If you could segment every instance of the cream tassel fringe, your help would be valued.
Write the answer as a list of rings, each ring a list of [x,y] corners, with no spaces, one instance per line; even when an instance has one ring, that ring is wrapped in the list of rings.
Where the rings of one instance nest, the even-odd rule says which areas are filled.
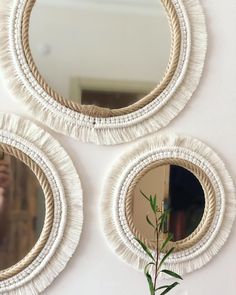
[[[191,50],[188,67],[186,71],[185,77],[178,88],[174,92],[172,96],[166,104],[157,112],[145,118],[139,123],[127,126],[124,122],[123,127],[117,126],[109,128],[105,127],[86,127],[69,121],[66,115],[62,116],[61,114],[55,112],[53,113],[46,108],[40,108],[35,98],[24,85],[22,79],[17,72],[14,62],[14,53],[10,47],[9,42],[10,35],[9,31],[11,12],[13,5],[18,2],[15,0],[0,0],[0,41],[0,55],[1,63],[3,67],[7,84],[16,98],[24,102],[31,111],[35,118],[54,129],[62,133],[86,142],[90,142],[107,145],[120,143],[130,141],[147,134],[157,131],[161,128],[166,126],[185,106],[195,90],[198,84],[202,73],[207,47],[207,37],[205,21],[201,7],[198,0],[183,0],[191,28],[192,39]]]
[[[65,267],[77,247],[82,229],[83,219],[83,205],[81,183],[75,168],[71,160],[59,143],[50,135],[40,128],[31,122],[14,115],[0,113],[0,134],[5,131],[14,134],[31,143],[36,147],[41,150],[50,161],[56,170],[60,178],[64,190],[66,201],[66,216],[61,217],[66,219],[66,223],[62,240],[51,258],[49,263],[44,266],[43,270],[33,276],[30,280],[26,278],[21,281],[16,281],[11,286],[12,291],[3,287],[4,281],[0,282],[0,294],[17,295],[23,294],[28,295],[37,294],[41,292],[52,283],[52,282]]]
[[[118,230],[116,216],[116,207],[118,196],[118,188],[120,183],[123,183],[125,177],[127,177],[127,167],[133,167],[144,155],[155,151],[161,147],[178,147],[185,148],[202,156],[215,170],[219,177],[225,192],[225,211],[220,214],[223,219],[219,232],[215,237],[209,236],[211,241],[204,251],[198,250],[192,256],[190,255],[186,258],[176,259],[167,264],[168,268],[180,274],[185,274],[191,272],[200,268],[210,261],[220,250],[230,234],[235,217],[236,211],[236,207],[235,188],[232,180],[223,162],[214,151],[198,140],[189,137],[163,134],[162,136],[154,135],[150,136],[144,140],[141,140],[119,159],[112,168],[105,180],[104,187],[102,193],[100,206],[101,226],[108,244],[112,251],[124,261],[138,270],[143,271],[144,267],[149,261],[148,256],[144,259],[139,256],[136,246],[128,246],[124,241],[125,233]]]

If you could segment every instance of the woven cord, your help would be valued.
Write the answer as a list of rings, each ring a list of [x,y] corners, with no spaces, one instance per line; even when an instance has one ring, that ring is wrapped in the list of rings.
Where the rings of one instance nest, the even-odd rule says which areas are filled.
[[[24,54],[29,67],[36,80],[49,96],[53,97],[56,101],[70,109],[88,116],[99,117],[109,117],[125,115],[136,111],[142,108],[151,102],[163,92],[173,77],[178,65],[181,47],[181,32],[179,20],[174,6],[171,0],[161,0],[166,10],[171,32],[171,46],[169,62],[163,79],[155,89],[137,102],[129,106],[118,109],[112,109],[100,107],[92,105],[82,105],[64,98],[49,86],[39,72],[32,55],[29,44],[29,28],[31,12],[35,4],[36,0],[27,0],[25,6],[22,21],[22,42]]]
[[[146,167],[138,173],[129,186],[125,202],[125,213],[127,222],[130,229],[134,236],[143,241],[147,245],[151,248],[154,248],[155,244],[146,239],[143,234],[139,231],[133,221],[133,204],[134,192],[137,185],[142,177],[151,170],[160,166],[169,164],[172,165],[177,165],[182,167],[190,171],[197,177],[203,188],[205,196],[205,206],[204,213],[202,219],[200,223],[193,233],[186,238],[182,240],[174,242],[169,244],[171,247],[174,246],[176,251],[184,250],[193,246],[199,241],[200,241],[209,229],[214,217],[216,205],[215,194],[213,187],[208,177],[199,166],[197,166],[190,162],[182,159],[163,159],[152,163]]]
[[[45,175],[39,166],[28,156],[24,153],[17,149],[11,146],[4,144],[0,144],[0,150],[7,154],[15,157],[21,161],[26,165],[33,171],[37,178],[41,186],[44,193],[45,199],[45,217],[43,229],[39,238],[35,245],[29,253],[21,260],[14,265],[7,269],[0,271],[0,280],[4,280],[9,278],[17,274],[31,264],[36,257],[37,257],[44,247],[47,241],[50,234],[53,222],[54,214],[54,203],[53,196],[50,185]]]

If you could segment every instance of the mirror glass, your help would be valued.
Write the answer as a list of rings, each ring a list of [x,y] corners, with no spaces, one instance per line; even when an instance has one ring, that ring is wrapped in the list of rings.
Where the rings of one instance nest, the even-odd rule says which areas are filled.
[[[157,196],[158,205],[163,211],[163,208],[170,209],[170,213],[168,221],[165,227],[165,232],[173,233],[173,241],[177,241],[182,240],[191,235],[200,223],[204,213],[205,203],[204,191],[198,179],[188,170],[182,167],[174,165],[164,165],[153,169],[148,172],[140,179],[135,188],[133,199],[133,220],[136,227],[143,237],[153,241],[153,230],[148,224],[146,220],[146,215],[149,215],[151,220],[153,215],[148,201],[141,195],[140,190],[146,195]]]
[[[6,154],[0,159],[0,270],[3,270],[14,265],[22,259],[34,246],[38,239],[43,227],[45,215],[45,209],[44,194],[37,179],[31,170],[22,162],[16,158]]]
[[[30,46],[35,63],[39,71],[50,86],[58,93],[70,100],[87,105],[95,105],[115,109],[130,105],[146,95],[157,86],[164,76],[169,60],[171,43],[170,30],[165,9],[160,0],[109,0],[105,1],[97,0],[59,0],[55,1],[37,0],[31,15],[29,33]]]

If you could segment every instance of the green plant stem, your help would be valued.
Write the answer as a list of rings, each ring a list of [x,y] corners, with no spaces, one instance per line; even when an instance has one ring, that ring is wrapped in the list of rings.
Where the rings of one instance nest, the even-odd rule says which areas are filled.
[[[154,290],[156,290],[157,284],[158,270],[159,254],[159,240],[158,225],[157,212],[155,215],[156,231],[156,255],[155,270],[154,285]]]

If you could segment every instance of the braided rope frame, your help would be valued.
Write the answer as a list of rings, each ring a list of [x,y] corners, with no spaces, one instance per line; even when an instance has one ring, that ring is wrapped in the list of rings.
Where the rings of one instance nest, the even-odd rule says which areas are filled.
[[[140,141],[125,154],[117,162],[109,173],[105,182],[102,194],[100,212],[102,228],[109,246],[122,260],[139,270],[143,270],[145,266],[149,261],[149,258],[135,239],[135,234],[139,234],[132,225],[132,218],[129,207],[127,211],[127,204],[131,207],[132,199],[132,193],[138,178],[148,171],[151,167],[155,167],[164,163],[174,163],[184,167],[192,172],[199,180],[205,192],[206,205],[202,221],[192,235],[183,240],[173,243],[177,248],[175,252],[167,259],[166,264],[170,270],[176,271],[181,274],[189,273],[201,267],[210,261],[214,255],[216,255],[225,242],[229,235],[235,218],[236,208],[235,190],[233,182],[221,159],[217,155],[216,153],[204,144],[196,139],[184,136],[169,134],[165,134],[161,136],[153,135],[146,139]]]
[[[181,45],[181,33],[179,19],[174,5],[171,0],[160,0],[165,8],[170,25],[171,37],[171,45],[169,61],[163,78],[159,85],[149,94],[130,106],[118,109],[111,109],[90,105],[82,105],[64,98],[49,86],[39,72],[33,58],[29,43],[29,28],[31,12],[37,0],[28,0],[25,4],[22,19],[22,41],[23,49],[26,60],[33,75],[39,84],[49,96],[53,97],[58,103],[72,110],[88,116],[99,117],[97,118],[103,117],[120,116],[137,111],[151,102],[164,91],[164,90],[170,82],[173,77],[178,65]]]
[[[49,183],[45,175],[42,170],[31,158],[21,151],[13,147],[6,144],[0,144],[0,150],[7,154],[13,156],[21,161],[31,169],[37,178],[41,186],[44,193],[45,199],[45,216],[44,225],[42,230],[40,236],[34,246],[25,257],[18,262],[14,265],[6,269],[0,271],[0,281],[7,279],[15,275],[20,272],[25,268],[31,264],[32,262],[39,254],[45,245],[49,237],[51,230],[53,221],[54,213],[54,203],[52,191]]]
[[[43,130],[29,121],[14,115],[6,114],[0,114],[0,147],[18,157],[31,167],[41,181],[41,183],[46,189],[49,185],[51,192],[51,201],[45,203],[50,205],[53,199],[53,209],[47,206],[46,210],[47,214],[45,221],[43,230],[37,243],[30,253],[18,264],[0,273],[2,276],[0,282],[0,293],[11,295],[18,294],[27,294],[25,295],[37,294],[41,292],[52,283],[52,282],[65,267],[75,250],[79,241],[82,228],[83,219],[82,202],[82,192],[79,178],[73,165],[70,159],[59,143]],[[49,236],[46,238],[47,230],[48,226]]]
[[[4,41],[0,46],[2,53],[0,57],[6,75],[7,81],[11,82],[9,86],[17,98],[24,102],[35,117],[55,130],[86,142],[93,142],[97,144],[115,144],[131,140],[157,130],[167,125],[184,107],[192,95],[198,84],[201,76],[205,59],[207,44],[207,38],[204,15],[198,0],[162,0],[167,12],[171,29],[172,39],[172,45],[169,64],[164,78],[159,86],[148,95],[135,104],[123,109],[112,110],[91,106],[82,106],[66,101],[53,91],[40,75],[30,53],[28,33],[30,13],[36,0],[0,0],[3,7],[1,12],[3,16],[0,20],[6,28],[0,35]]]
[[[168,164],[169,165],[175,165],[180,166],[190,171],[199,181],[202,186],[204,192],[205,198],[205,206],[203,215],[201,221],[195,230],[189,236],[184,239],[169,243],[169,246],[175,248],[175,252],[188,249],[196,244],[208,231],[213,220],[216,207],[214,189],[209,179],[206,174],[202,169],[188,161],[180,159],[162,159],[164,160],[159,160],[148,165],[134,177],[128,189],[125,203],[126,211],[126,217],[128,225],[130,229],[134,236],[141,240],[152,249],[155,249],[155,244],[151,242],[142,235],[134,223],[133,218],[132,210],[133,204],[134,191],[137,184],[142,177],[151,170],[160,166]]]

